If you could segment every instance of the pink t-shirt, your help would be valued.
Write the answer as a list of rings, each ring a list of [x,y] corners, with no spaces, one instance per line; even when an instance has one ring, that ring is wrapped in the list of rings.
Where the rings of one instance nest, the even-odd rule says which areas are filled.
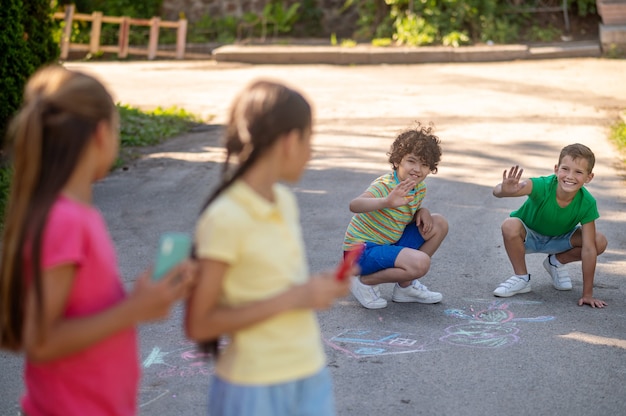
[[[118,416],[135,415],[137,411],[136,401],[139,378],[139,369],[136,332],[134,327],[120,332],[74,355],[44,363],[26,362],[25,371],[26,392],[22,400],[22,407],[29,416],[52,415],[75,416]],[[118,271],[115,251],[100,212],[94,208],[61,196],[51,208],[43,236],[42,263],[44,270],[66,264],[76,264],[77,271],[63,317],[70,318],[87,316],[101,312],[122,300],[126,296]]]

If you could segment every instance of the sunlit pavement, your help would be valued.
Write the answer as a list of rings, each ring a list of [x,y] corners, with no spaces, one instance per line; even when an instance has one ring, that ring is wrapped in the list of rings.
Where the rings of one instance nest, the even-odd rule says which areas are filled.
[[[619,154],[607,140],[608,126],[626,106],[626,61],[586,58],[485,63],[457,63],[367,66],[222,64],[212,61],[113,63],[72,63],[67,66],[97,75],[122,103],[146,108],[178,106],[211,120],[208,127],[154,148],[151,155],[115,172],[96,186],[96,203],[104,213],[117,248],[121,270],[128,284],[151,262],[160,232],[172,230],[191,231],[201,204],[219,180],[220,134],[233,95],[252,79],[266,77],[281,80],[303,91],[315,106],[315,155],[301,182],[294,186],[301,208],[301,217],[312,272],[333,268],[339,259],[343,233],[350,217],[347,204],[377,176],[390,169],[385,156],[393,136],[415,121],[434,123],[444,150],[438,173],[427,178],[428,190],[424,206],[447,217],[451,229],[422,282],[445,296],[439,305],[389,303],[386,310],[364,310],[351,295],[319,314],[329,365],[334,378],[338,415],[545,415],[622,414],[626,405],[626,372],[625,187]],[[575,142],[587,143],[596,154],[595,178],[587,187],[597,199],[601,216],[596,228],[608,236],[610,248],[598,259],[594,295],[610,304],[602,310],[576,306],[583,287],[579,264],[569,264],[575,288],[565,292],[555,291],[541,265],[542,255],[527,256],[534,291],[506,299],[494,298],[491,291],[512,273],[500,237],[500,224],[524,199],[495,199],[490,191],[510,165],[521,164],[525,177],[551,174],[562,146]],[[211,365],[204,363],[181,332],[182,307],[168,321],[141,328],[141,360],[144,373],[140,398],[142,415],[206,415],[206,395]],[[21,388],[19,359],[2,354],[0,415],[14,415]],[[390,298],[392,286],[382,287],[383,296]]]

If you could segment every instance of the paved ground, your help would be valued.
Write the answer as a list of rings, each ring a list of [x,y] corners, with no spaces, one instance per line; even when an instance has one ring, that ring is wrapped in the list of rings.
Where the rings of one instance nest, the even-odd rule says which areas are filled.
[[[362,191],[374,177],[388,170],[385,154],[394,135],[414,121],[434,122],[445,150],[438,174],[429,177],[425,206],[448,217],[451,229],[423,282],[445,296],[439,305],[393,304],[380,311],[365,310],[350,296],[319,315],[330,368],[335,381],[339,416],[405,415],[547,415],[626,414],[626,243],[625,182],[618,153],[605,139],[609,123],[626,104],[626,61],[591,59],[462,64],[428,64],[408,66],[254,66],[206,62],[106,63],[68,65],[96,74],[110,87],[119,101],[146,108],[177,105],[212,119],[210,127],[158,146],[144,159],[114,173],[96,186],[96,202],[103,211],[118,249],[121,269],[128,283],[151,262],[159,233],[168,230],[191,230],[201,204],[218,180],[220,155],[219,138],[230,100],[249,80],[262,76],[284,80],[304,91],[316,106],[315,155],[303,179],[295,188],[299,200],[311,269],[315,271],[335,267],[348,218],[347,202]],[[597,228],[609,236],[609,249],[598,261],[595,295],[610,304],[603,310],[575,305],[583,287],[579,267],[571,264],[575,289],[568,293],[554,290],[541,266],[542,256],[528,256],[533,279],[533,292],[504,300],[492,297],[492,290],[512,273],[500,239],[499,224],[522,199],[496,199],[490,195],[504,168],[520,162],[527,175],[550,174],[561,146],[578,141],[593,147],[597,157],[596,177],[587,187],[597,197],[602,218]],[[179,307],[167,322],[141,327],[141,357],[144,374],[140,399],[142,415],[203,415],[210,366],[198,361],[193,344],[186,342],[180,329],[182,311]],[[0,415],[14,415],[20,390],[20,358],[1,354]],[[392,287],[385,287],[382,294],[389,296]]]

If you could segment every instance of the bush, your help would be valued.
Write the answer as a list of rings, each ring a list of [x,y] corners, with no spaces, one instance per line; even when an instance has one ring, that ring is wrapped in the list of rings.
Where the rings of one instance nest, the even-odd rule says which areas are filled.
[[[58,56],[58,48],[52,37],[52,21],[50,15],[51,9],[49,0],[9,0],[3,2],[3,6],[0,10],[0,20],[3,26],[0,36],[0,49],[2,53],[2,60],[0,64],[0,134],[3,140],[6,135],[6,129],[10,119],[17,110],[21,104],[24,86],[28,78],[40,67],[55,60]],[[0,217],[3,217],[10,179],[10,169],[7,165],[4,153],[0,150]]]
[[[359,39],[385,38],[393,37],[398,44],[416,45],[437,44],[456,46],[476,42],[485,42],[508,43],[522,40],[539,41],[550,41],[558,39],[560,33],[559,29],[539,23],[535,13],[513,13],[511,2],[496,0],[354,0],[345,0],[345,8],[354,6],[358,12],[357,29],[354,35]],[[595,12],[596,0],[568,0],[570,14],[585,16]],[[534,2],[528,1],[529,6]]]
[[[58,56],[58,48],[52,37],[52,21],[50,17],[50,0],[31,0],[23,2],[22,0],[10,0],[4,2],[0,12],[0,20],[4,26],[0,34],[0,48],[3,52],[0,67],[0,133],[4,139],[7,124],[10,118],[19,107],[22,97],[24,85],[29,76],[40,67],[55,60]]]

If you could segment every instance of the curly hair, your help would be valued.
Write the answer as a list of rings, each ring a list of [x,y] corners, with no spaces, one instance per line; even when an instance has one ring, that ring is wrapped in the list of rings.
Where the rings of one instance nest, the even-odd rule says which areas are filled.
[[[416,127],[406,130],[399,134],[392,144],[388,153],[390,163],[396,171],[402,159],[406,154],[412,154],[420,158],[428,164],[432,173],[437,173],[438,169],[437,166],[441,158],[442,153],[439,138],[433,134],[434,126],[424,126],[418,122]]]

